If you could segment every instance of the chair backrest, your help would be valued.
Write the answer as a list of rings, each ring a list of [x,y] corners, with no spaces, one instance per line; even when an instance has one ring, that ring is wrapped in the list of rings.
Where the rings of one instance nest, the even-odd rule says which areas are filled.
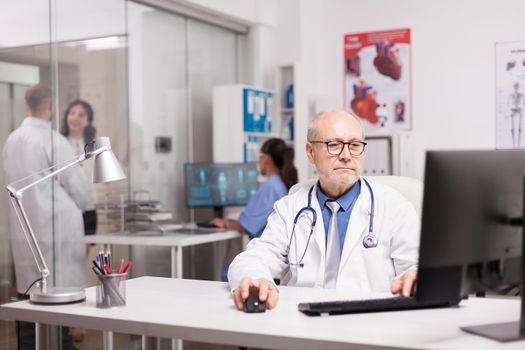
[[[369,182],[374,183],[383,184],[393,188],[402,194],[414,207],[419,215],[421,215],[422,208],[423,186],[423,182],[417,179],[408,177],[387,175],[385,176],[364,176]],[[290,188],[289,193],[290,194],[297,192],[300,188],[310,188],[318,179],[310,179],[297,184]]]

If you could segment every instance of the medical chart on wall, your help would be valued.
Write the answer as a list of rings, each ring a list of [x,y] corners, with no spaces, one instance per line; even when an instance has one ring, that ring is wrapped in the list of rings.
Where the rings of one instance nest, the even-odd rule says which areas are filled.
[[[495,61],[496,67],[495,71],[496,95],[496,148],[500,149],[519,148],[525,148],[525,137],[523,131],[523,119],[525,111],[525,41],[518,42],[503,42],[495,44]]]
[[[411,130],[411,57],[410,28],[394,30],[348,34],[344,35],[344,61],[345,65],[344,96],[345,109],[360,117],[363,121],[367,130],[385,129],[396,130]]]

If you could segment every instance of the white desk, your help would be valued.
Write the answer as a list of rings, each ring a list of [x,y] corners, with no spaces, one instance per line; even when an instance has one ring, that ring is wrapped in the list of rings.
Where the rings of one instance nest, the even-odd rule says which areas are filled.
[[[233,239],[243,236],[238,231],[232,230],[226,231],[196,234],[188,233],[167,233],[163,235],[149,235],[145,231],[143,235],[139,234],[129,234],[117,233],[89,235],[84,237],[84,241],[88,244],[92,243],[106,245],[152,246],[165,246],[171,248],[171,277],[178,278],[183,278],[183,269],[182,248],[201,244],[217,242],[225,240]]]
[[[278,308],[259,314],[246,314],[235,309],[230,296],[228,285],[222,282],[187,280],[153,277],[142,277],[127,281],[127,307],[108,309],[95,309],[95,288],[87,288],[87,301],[79,304],[56,306],[31,305],[27,300],[0,306],[0,319],[29,321],[54,325],[63,325],[102,330],[111,330],[124,333],[141,334],[152,337],[164,337],[223,344],[232,344],[262,348],[295,349],[459,349],[491,350],[496,349],[525,349],[525,341],[500,343],[460,331],[461,326],[519,320],[520,300],[473,298],[462,302],[458,308],[453,308],[321,317],[308,317],[297,311],[298,302],[348,297],[342,291],[292,287],[280,287],[280,298]],[[143,343],[147,345],[150,338],[145,337]]]

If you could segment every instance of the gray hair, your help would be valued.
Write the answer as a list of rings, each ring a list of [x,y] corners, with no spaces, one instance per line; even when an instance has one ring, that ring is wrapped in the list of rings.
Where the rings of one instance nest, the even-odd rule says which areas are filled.
[[[346,114],[354,118],[359,124],[362,130],[362,135],[363,139],[365,138],[365,134],[364,127],[362,120],[356,116],[352,113],[348,112],[338,109],[335,109],[331,111],[324,111],[320,112],[313,117],[310,121],[307,132],[307,141],[311,141],[315,139],[317,136],[317,130],[318,122],[324,114],[328,113],[329,112],[341,112]]]

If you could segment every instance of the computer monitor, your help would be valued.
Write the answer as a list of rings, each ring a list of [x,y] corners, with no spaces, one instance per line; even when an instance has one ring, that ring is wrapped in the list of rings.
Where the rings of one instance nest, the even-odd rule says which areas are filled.
[[[491,289],[502,283],[508,283],[503,279],[505,267],[519,260],[522,250],[522,242],[524,206],[525,150],[473,150],[469,151],[427,151],[426,160],[418,280],[416,297],[420,300],[452,300],[464,297],[469,293]],[[488,325],[464,328],[465,331],[485,336],[502,341],[523,338],[524,320],[522,307],[521,325]],[[522,278],[522,270],[515,278],[519,283]]]
[[[189,208],[204,207],[210,207],[218,209],[223,207],[234,206],[242,206],[246,205],[251,196],[256,192],[258,185],[258,173],[256,163],[251,162],[249,163],[185,163],[185,170],[186,203]]]

